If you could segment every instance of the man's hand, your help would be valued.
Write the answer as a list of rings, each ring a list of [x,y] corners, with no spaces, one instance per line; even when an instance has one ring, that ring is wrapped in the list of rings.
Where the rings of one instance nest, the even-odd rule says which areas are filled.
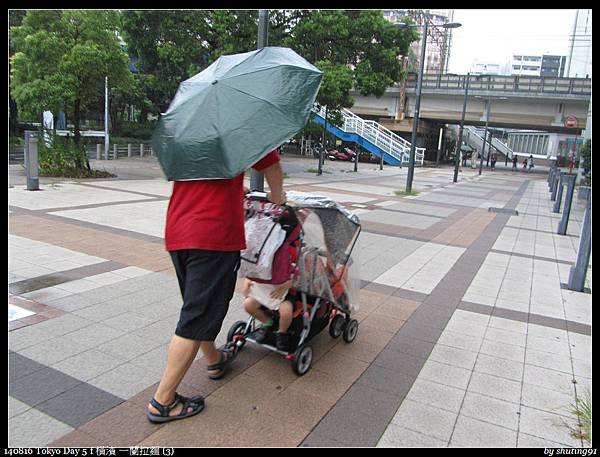
[[[274,194],[270,192],[267,192],[267,199],[271,202],[280,205],[282,205],[286,203],[287,199],[285,191],[283,191],[279,194]]]
[[[283,187],[283,171],[281,167],[281,163],[279,161],[263,170],[263,173],[269,186],[270,192],[268,192],[267,197],[273,203],[281,205],[286,202],[286,196]]]

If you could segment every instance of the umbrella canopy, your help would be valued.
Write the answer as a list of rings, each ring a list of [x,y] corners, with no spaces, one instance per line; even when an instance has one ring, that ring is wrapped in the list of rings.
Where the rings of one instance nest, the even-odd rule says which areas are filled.
[[[266,47],[259,50],[240,54],[222,56],[200,73],[181,83],[166,113],[162,114],[152,138],[152,146],[168,180],[189,180],[231,178],[237,176],[304,127],[316,98],[323,75],[321,71],[290,49],[279,47]]]

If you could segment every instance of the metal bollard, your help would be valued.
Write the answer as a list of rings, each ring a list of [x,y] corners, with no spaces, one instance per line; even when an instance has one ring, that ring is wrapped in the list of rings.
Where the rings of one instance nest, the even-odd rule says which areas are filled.
[[[142,158],[144,154],[144,145],[142,142],[140,145],[140,157]]]
[[[553,208],[553,212],[555,213],[559,213],[562,201],[563,187],[563,182],[562,175],[559,175],[558,181],[558,190],[556,194],[556,197],[555,202]]]
[[[26,190],[34,191],[39,190],[39,173],[38,150],[38,139],[35,132],[31,131],[25,131],[25,147],[24,154],[27,182]]]
[[[561,173],[560,169],[555,176],[553,182],[551,198],[551,201],[555,201],[558,188],[561,182],[562,171]]]
[[[96,160],[101,160],[101,146],[100,144],[96,144]]]
[[[574,191],[576,175],[564,174],[564,178],[567,190],[562,218],[559,223],[557,233],[561,235],[566,235],[567,229],[570,213]]]
[[[132,145],[130,144],[127,145],[127,149],[128,153],[127,153],[128,158],[131,158],[132,156]]]
[[[554,166],[550,168],[550,169],[547,181],[549,190],[551,189],[551,186],[552,180],[557,169]]]
[[[116,144],[114,144],[113,147],[113,154],[115,161],[118,157],[118,148]]]
[[[576,260],[574,264],[570,269],[568,283],[569,290],[584,291],[585,282],[591,253],[591,194],[588,198],[581,231]]]

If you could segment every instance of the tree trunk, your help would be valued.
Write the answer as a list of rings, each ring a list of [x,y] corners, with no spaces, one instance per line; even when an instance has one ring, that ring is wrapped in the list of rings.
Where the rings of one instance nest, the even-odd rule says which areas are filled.
[[[81,101],[76,98],[74,106],[74,115],[73,119],[74,129],[74,140],[76,145],[79,145],[81,137],[80,131],[81,109]]]
[[[81,103],[80,99],[76,99],[74,106],[74,115],[73,119],[74,129],[74,137],[75,147],[79,149],[81,142],[80,124],[81,120]],[[83,154],[79,156],[76,164],[78,168],[83,170],[85,166],[89,172],[91,169],[90,164],[84,149],[83,150]]]

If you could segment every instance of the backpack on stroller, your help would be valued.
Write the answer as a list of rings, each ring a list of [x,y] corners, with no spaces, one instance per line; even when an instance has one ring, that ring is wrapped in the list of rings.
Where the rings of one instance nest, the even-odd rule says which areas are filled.
[[[254,317],[234,323],[227,335],[228,343],[236,353],[248,342],[260,345],[280,354],[292,364],[292,368],[297,375],[304,375],[310,368],[314,356],[309,341],[329,325],[329,333],[334,339],[343,336],[345,342],[350,343],[355,339],[358,331],[358,321],[352,317],[358,309],[356,304],[360,281],[353,252],[361,228],[358,218],[332,200],[325,197],[288,191],[289,205],[275,205],[255,196],[247,197],[245,201],[245,212],[247,232],[247,249],[242,252],[240,276],[249,277],[256,281],[279,283],[285,281],[290,275],[288,254],[291,247],[296,261],[293,265],[294,282],[290,291],[294,297],[294,309],[292,322],[288,331],[290,335],[290,352],[277,351],[273,341],[267,340],[259,343],[252,337],[258,327]],[[278,312],[271,312],[276,321]]]

